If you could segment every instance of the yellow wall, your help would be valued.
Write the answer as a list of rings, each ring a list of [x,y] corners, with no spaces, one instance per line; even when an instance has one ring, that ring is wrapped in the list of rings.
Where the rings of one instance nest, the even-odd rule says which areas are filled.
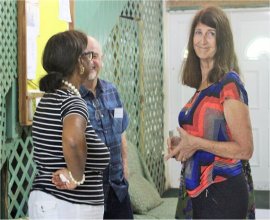
[[[48,39],[54,34],[63,31],[68,30],[68,22],[60,20],[59,19],[59,5],[58,0],[39,0],[40,12],[40,33],[37,39],[38,50],[37,61],[37,65],[36,76],[34,80],[28,80],[28,89],[38,89],[39,79],[45,74],[45,70],[42,67],[42,62],[41,62],[43,50]]]

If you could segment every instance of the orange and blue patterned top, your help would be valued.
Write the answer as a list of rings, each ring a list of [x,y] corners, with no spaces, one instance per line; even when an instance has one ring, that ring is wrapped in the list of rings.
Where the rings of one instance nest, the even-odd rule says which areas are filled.
[[[207,88],[200,91],[196,91],[194,95],[181,111],[178,118],[180,126],[186,130],[189,134],[206,139],[216,141],[229,141],[233,140],[224,115],[223,102],[227,99],[233,99],[238,100],[248,105],[248,98],[247,93],[239,77],[239,75],[234,72],[229,72],[218,82],[211,85]],[[205,151],[198,150],[191,158],[185,162],[185,182],[187,191],[190,197],[196,197],[211,184],[223,181],[242,172],[242,165],[240,160],[224,158]]]

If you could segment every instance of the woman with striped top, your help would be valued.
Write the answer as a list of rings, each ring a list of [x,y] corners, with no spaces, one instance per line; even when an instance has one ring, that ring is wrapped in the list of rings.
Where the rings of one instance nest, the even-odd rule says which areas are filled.
[[[38,105],[33,120],[32,133],[34,149],[34,158],[37,168],[37,173],[31,191],[28,204],[30,219],[64,219],[68,218],[75,219],[102,219],[104,210],[103,177],[102,171],[107,167],[110,157],[108,149],[101,141],[96,134],[91,125],[88,118],[88,112],[86,104],[77,90],[88,75],[92,67],[92,58],[93,54],[89,49],[87,37],[84,33],[77,31],[66,31],[54,35],[48,41],[45,47],[43,55],[43,67],[47,73],[40,81],[40,90],[45,92]]]

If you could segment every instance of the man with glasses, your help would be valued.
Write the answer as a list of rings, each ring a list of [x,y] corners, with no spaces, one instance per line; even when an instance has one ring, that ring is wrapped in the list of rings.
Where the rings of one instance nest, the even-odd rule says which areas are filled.
[[[84,82],[80,89],[81,96],[87,103],[90,121],[97,134],[109,149],[111,158],[110,163],[104,173],[103,184],[104,184],[105,206],[104,219],[133,219],[133,215],[131,207],[130,198],[128,192],[128,184],[126,179],[128,174],[127,167],[127,147],[125,133],[124,133],[128,125],[128,117],[126,112],[123,107],[118,91],[112,83],[99,79],[99,73],[102,67],[102,52],[101,47],[98,41],[89,35],[88,40],[89,48],[93,53],[92,65],[88,77]]]

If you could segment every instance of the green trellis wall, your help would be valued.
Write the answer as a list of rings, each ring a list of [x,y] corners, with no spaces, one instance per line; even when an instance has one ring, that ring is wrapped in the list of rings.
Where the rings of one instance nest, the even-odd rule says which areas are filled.
[[[105,55],[104,66],[101,76],[113,82],[117,85],[130,117],[130,124],[127,133],[128,139],[137,145],[143,153],[144,158],[160,193],[164,191],[165,184],[164,169],[164,164],[162,155],[163,147],[163,96],[162,92],[163,80],[163,54],[162,25],[162,1],[135,1],[130,0],[123,4],[123,8],[105,42],[103,50]],[[0,0],[0,46],[1,50],[0,57],[0,141],[1,201],[0,208],[1,218],[18,218],[27,216],[27,200],[35,172],[35,168],[32,158],[32,150],[31,127],[21,127],[18,122],[18,98],[17,77],[17,0]]]
[[[18,93],[20,92],[17,88],[17,40],[17,1],[13,0],[0,0],[0,46],[1,50],[0,57],[0,109],[0,129],[1,133],[0,138],[0,146],[1,192],[1,203],[0,208],[1,218],[16,218],[28,215],[27,214],[27,201],[32,181],[33,181],[34,165],[32,159],[32,150],[31,127],[21,127],[18,122]]]
[[[0,102],[0,128],[1,132],[0,139],[0,167],[2,167],[7,158],[8,154],[7,149],[3,147],[7,141],[8,137],[7,130],[7,118],[9,113],[7,107],[10,107],[7,102],[10,99],[14,99],[13,95],[12,90],[14,86],[14,82],[17,76],[17,25],[16,14],[17,14],[15,1],[0,1],[0,42],[1,40],[0,47]]]
[[[32,175],[29,171],[31,160],[28,159],[31,158],[30,139],[30,134],[28,128],[21,128],[18,123],[17,91],[17,65],[17,1],[3,0],[0,3],[0,51],[1,49],[0,58],[0,129],[1,133],[0,138],[0,152],[1,186],[1,218],[15,218],[20,216],[24,216],[27,212],[27,208],[24,204],[27,199]]]
[[[162,9],[162,1],[141,1],[136,0],[127,2],[122,11],[117,23],[113,28],[104,46],[104,68],[101,77],[110,80],[116,84],[130,117],[130,124],[127,133],[128,139],[137,145],[144,158],[156,185],[160,193],[163,193],[165,187],[164,162],[162,154],[164,148],[163,125],[163,115],[164,111],[163,106],[163,42]]]

